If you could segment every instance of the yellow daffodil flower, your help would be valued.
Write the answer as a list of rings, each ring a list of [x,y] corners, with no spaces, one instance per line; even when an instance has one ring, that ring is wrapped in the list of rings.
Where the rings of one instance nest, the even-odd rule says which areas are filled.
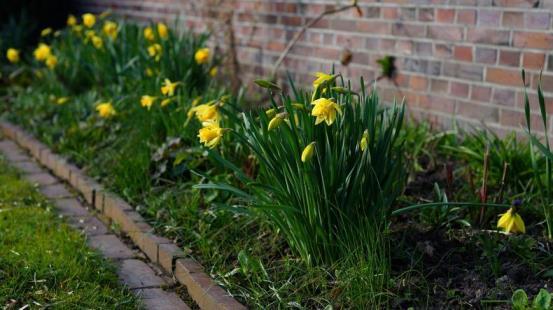
[[[140,102],[142,107],[146,107],[149,111],[151,107],[154,103],[156,99],[157,98],[147,95],[145,95],[141,97],[141,101]]]
[[[198,105],[199,104],[201,100],[201,96],[200,96],[198,97],[197,97],[192,101],[191,106],[194,107]]]
[[[339,105],[335,103],[332,99],[323,98],[319,98],[311,103],[314,107],[311,114],[317,118],[315,124],[317,125],[325,121],[327,125],[331,125],[335,121],[336,117],[336,112],[341,113],[341,110]]]
[[[51,51],[50,47],[46,44],[42,43],[40,43],[38,47],[34,50],[34,56],[36,60],[40,61],[44,61],[51,55]]]
[[[17,63],[20,61],[20,57],[19,50],[18,50],[14,48],[8,48],[7,52],[6,53],[6,57],[9,61],[11,63]]]
[[[198,64],[202,64],[206,63],[209,59],[210,55],[210,51],[209,48],[202,48],[198,50],[197,50],[195,54],[195,60]]]
[[[147,41],[153,42],[155,39],[155,35],[153,29],[150,27],[146,27],[145,29],[144,27],[143,34]]]
[[[103,46],[103,41],[101,37],[97,36],[93,36],[91,40],[91,41],[93,45],[96,49],[101,49]]]
[[[109,118],[116,115],[116,112],[114,108],[111,103],[112,102],[103,102],[105,103],[101,103],[96,106],[96,109],[100,117],[105,118]]]
[[[157,30],[160,38],[164,40],[168,38],[169,36],[169,30],[167,26],[163,23],[158,23],[157,26]]]
[[[171,103],[173,99],[171,98],[167,98],[163,100],[162,100],[160,104],[162,106],[160,107],[164,107]]]
[[[219,127],[218,122],[204,122],[202,127],[199,131],[198,135],[200,142],[204,144],[206,147],[213,148],[217,146],[221,140],[223,136],[223,129]]]
[[[151,77],[154,75],[154,71],[150,68],[146,68],[145,71],[146,76]]]
[[[497,227],[502,229],[508,233],[515,233],[519,232],[521,233],[525,233],[525,225],[520,215],[511,207],[506,213],[502,214],[498,222]]]
[[[148,53],[150,56],[151,57],[155,59],[155,61],[159,61],[161,57],[162,53],[162,46],[159,44],[156,43],[151,45],[148,48]]]
[[[219,121],[220,117],[218,109],[216,105],[214,104],[203,104],[192,108],[193,112],[194,113],[195,113],[197,119],[202,122],[206,122],[210,121],[214,122]]]
[[[367,149],[369,141],[369,135],[368,130],[365,130],[362,136],[360,143],[360,147],[362,151],[365,151]]]
[[[166,96],[168,96],[170,97],[174,95],[176,87],[178,86],[179,82],[172,82],[168,79],[165,79],[163,84],[161,88],[161,93]]]
[[[301,157],[301,161],[305,163],[306,162],[310,160],[313,156],[315,150],[315,146],[316,142],[311,142],[310,144],[306,146],[302,152]]]
[[[43,37],[50,35],[52,32],[53,31],[52,28],[48,27],[48,28],[43,29],[40,34],[42,38]]]
[[[118,24],[112,21],[106,21],[105,23],[104,21],[103,30],[104,34],[114,40],[117,38],[118,32]]]
[[[218,68],[216,67],[214,67],[210,69],[209,74],[212,77],[216,77],[218,72]]]
[[[96,21],[96,17],[95,15],[90,13],[87,13],[82,15],[83,24],[88,28],[91,28],[95,25]]]
[[[278,114],[271,119],[268,125],[268,130],[270,131],[275,129],[279,127],[285,119],[287,115],[287,113],[285,112]]]
[[[69,101],[69,97],[60,97],[56,99],[56,104],[61,105],[62,105]]]
[[[77,18],[73,15],[68,15],[67,22],[66,21],[67,25],[67,26],[71,27],[76,26],[78,22],[77,23]]]
[[[49,55],[46,59],[45,62],[46,66],[50,69],[54,69],[58,62],[57,57],[53,55]]]
[[[277,111],[275,108],[273,108],[266,110],[265,113],[268,118],[272,118],[276,115]]]

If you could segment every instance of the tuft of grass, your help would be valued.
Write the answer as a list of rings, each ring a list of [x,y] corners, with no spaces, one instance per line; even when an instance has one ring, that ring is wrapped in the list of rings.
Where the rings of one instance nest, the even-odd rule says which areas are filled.
[[[78,308],[101,309],[136,309],[139,305],[135,296],[119,284],[113,267],[87,246],[85,240],[57,217],[41,195],[37,193],[34,187],[18,178],[15,172],[8,168],[0,158],[0,233],[0,295],[0,305],[10,308],[20,308],[26,306],[45,308],[74,309]]]

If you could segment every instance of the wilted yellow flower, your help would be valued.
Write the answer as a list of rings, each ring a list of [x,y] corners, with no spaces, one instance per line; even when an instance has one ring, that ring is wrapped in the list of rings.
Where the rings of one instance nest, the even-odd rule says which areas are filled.
[[[163,23],[158,23],[157,26],[157,30],[159,35],[161,39],[167,39],[169,35],[169,31],[167,26]]]
[[[369,135],[368,130],[365,130],[362,136],[360,143],[360,147],[362,151],[365,151],[368,146],[369,140]]]
[[[69,101],[69,97],[60,97],[56,99],[56,104],[61,105],[62,105]]]
[[[99,103],[96,107],[96,109],[100,117],[104,118],[108,118],[116,115],[116,112],[114,108],[111,103],[112,102],[105,102],[103,103]]]
[[[101,37],[97,36],[93,36],[91,40],[93,45],[96,49],[101,49],[103,46],[103,41]]]
[[[497,227],[502,228],[505,232],[510,233],[515,233],[519,232],[521,233],[525,233],[525,225],[520,215],[511,207],[506,213],[502,214],[498,222]]]
[[[324,121],[325,121],[327,125],[331,125],[335,121],[336,117],[336,112],[341,113],[340,106],[331,99],[321,98],[316,100],[311,103],[314,107],[311,114],[317,118],[315,124],[317,125]]]
[[[58,62],[57,57],[53,55],[49,55],[46,59],[45,62],[46,66],[50,69],[54,69]]]
[[[46,44],[42,43],[40,43],[38,47],[34,50],[34,56],[36,60],[40,61],[44,61],[51,55],[51,51],[50,47]]]
[[[109,37],[113,40],[114,40],[117,38],[118,32],[118,24],[112,21],[105,21],[103,27],[103,32]]]
[[[211,121],[213,122],[205,122],[201,125],[204,127],[199,130],[198,136],[201,144],[202,142],[206,147],[213,148],[218,145],[221,140],[223,136],[223,129],[219,127],[218,122]]]
[[[198,50],[197,50],[195,54],[195,61],[199,64],[203,64],[207,62],[209,60],[210,52],[209,48],[202,48]]]
[[[156,98],[148,95],[145,95],[141,97],[141,102],[140,102],[142,107],[146,107],[149,110],[154,103]]]
[[[77,24],[77,18],[73,15],[68,15],[67,21],[67,25],[71,27],[76,26]]]
[[[201,96],[196,97],[192,102],[191,105],[193,107],[197,106],[200,102],[201,100]]]
[[[86,27],[91,28],[95,25],[96,21],[96,17],[95,15],[90,13],[85,13],[87,14],[83,14],[82,17],[83,23]]]
[[[218,72],[218,68],[216,67],[214,67],[210,69],[209,73],[211,77],[215,77],[216,76]]]
[[[165,79],[163,84],[161,88],[161,93],[164,95],[169,96],[173,96],[176,88],[178,86],[179,82],[172,82],[168,79]]]
[[[15,63],[19,62],[20,59],[19,50],[18,50],[14,48],[8,48],[7,52],[6,53],[6,57],[11,63]]]
[[[162,100],[160,104],[163,108],[164,107],[171,103],[173,99],[171,98],[167,98],[163,100]]]
[[[202,122],[211,121],[218,121],[220,118],[219,112],[217,106],[214,104],[203,104],[192,108],[193,112],[194,113],[195,113],[197,119]]]
[[[268,130],[270,131],[279,127],[284,120],[287,115],[287,113],[285,112],[278,114],[270,120],[269,124],[268,125]]]
[[[151,57],[155,59],[155,61],[159,61],[161,57],[162,53],[162,46],[159,44],[156,43],[151,45],[148,48],[148,53],[150,56]]]
[[[52,31],[52,28],[48,27],[49,28],[46,28],[42,30],[40,35],[43,37],[47,36],[52,33],[53,29]]]
[[[147,41],[153,42],[155,39],[155,37],[153,29],[150,27],[146,27],[145,29],[144,27],[143,34]]]
[[[306,146],[302,152],[301,157],[301,161],[305,163],[306,162],[310,160],[313,156],[315,149],[315,143],[317,142],[311,142],[310,144]]]
[[[321,72],[316,72],[314,75],[316,78],[313,83],[313,87],[316,88],[320,85],[330,81],[334,79],[334,76],[332,75]]]

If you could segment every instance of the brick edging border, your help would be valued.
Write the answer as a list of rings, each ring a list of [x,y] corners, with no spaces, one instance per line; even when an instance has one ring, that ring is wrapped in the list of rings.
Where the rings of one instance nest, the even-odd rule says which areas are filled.
[[[157,264],[167,273],[174,276],[178,282],[186,286],[191,297],[201,309],[218,309],[239,310],[248,309],[232,297],[222,288],[215,283],[198,262],[186,256],[184,252],[169,239],[155,235],[154,230],[133,207],[117,195],[108,191],[65,158],[52,152],[49,148],[19,127],[6,121],[0,121],[0,130],[8,138],[14,141],[23,148],[29,151],[32,156],[41,164],[52,171],[54,175],[70,184],[74,189],[83,195],[84,199],[100,213],[119,225],[120,229],[129,236],[135,244],[152,262]]]

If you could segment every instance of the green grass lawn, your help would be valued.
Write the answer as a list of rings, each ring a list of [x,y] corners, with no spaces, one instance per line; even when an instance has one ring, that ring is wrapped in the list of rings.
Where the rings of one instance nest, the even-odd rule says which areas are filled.
[[[9,169],[0,157],[0,308],[18,309],[27,305],[31,308],[80,309],[135,309],[139,307],[136,298],[126,289],[119,284],[113,267],[87,246],[83,237],[69,227],[57,216],[52,208],[40,194],[28,183],[20,179],[15,171]]]

